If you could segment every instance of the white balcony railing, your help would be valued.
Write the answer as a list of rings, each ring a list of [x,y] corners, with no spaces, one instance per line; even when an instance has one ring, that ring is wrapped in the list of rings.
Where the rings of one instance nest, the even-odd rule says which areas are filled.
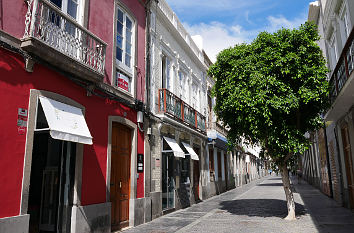
[[[64,13],[60,9],[50,2],[46,0],[28,0],[28,10],[26,15],[24,39],[27,38],[34,38],[42,42],[68,56],[76,60],[85,66],[104,76],[106,45],[106,43],[76,22],[76,21]]]

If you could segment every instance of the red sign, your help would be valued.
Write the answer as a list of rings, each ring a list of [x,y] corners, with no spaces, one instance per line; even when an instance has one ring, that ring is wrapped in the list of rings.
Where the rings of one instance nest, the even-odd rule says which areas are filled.
[[[128,77],[125,75],[121,73],[117,72],[117,85],[120,89],[121,88],[126,91],[129,91],[129,84],[130,82],[129,77]]]

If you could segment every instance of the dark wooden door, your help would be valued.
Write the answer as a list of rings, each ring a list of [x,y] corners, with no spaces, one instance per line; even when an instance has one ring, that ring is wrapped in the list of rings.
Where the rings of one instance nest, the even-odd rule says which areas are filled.
[[[344,154],[345,161],[346,173],[348,184],[349,193],[350,203],[351,208],[354,209],[354,189],[353,168],[351,156],[350,143],[349,135],[348,126],[347,124],[344,124],[341,129],[342,138]]]
[[[112,130],[112,140],[111,163],[111,171],[110,194],[110,199],[112,204],[111,213],[111,218],[112,230],[120,229],[129,225],[129,203],[130,195],[129,197],[130,189],[130,169],[131,147],[132,138],[131,137],[131,130],[127,127],[118,123],[113,123]]]

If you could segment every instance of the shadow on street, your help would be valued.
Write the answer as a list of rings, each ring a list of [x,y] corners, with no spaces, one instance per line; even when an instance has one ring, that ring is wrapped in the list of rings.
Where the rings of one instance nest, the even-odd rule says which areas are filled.
[[[225,210],[232,214],[237,215],[246,215],[250,217],[276,217],[283,218],[287,216],[287,206],[286,201],[282,200],[274,199],[237,199],[239,200],[225,201],[220,203],[222,210]],[[295,202],[296,217],[297,216],[305,215],[306,213],[304,206]]]
[[[283,186],[283,184],[281,183],[263,183],[261,184],[256,185],[258,186]]]
[[[281,179],[280,175],[279,177],[271,178],[267,179],[270,180],[281,180]]]

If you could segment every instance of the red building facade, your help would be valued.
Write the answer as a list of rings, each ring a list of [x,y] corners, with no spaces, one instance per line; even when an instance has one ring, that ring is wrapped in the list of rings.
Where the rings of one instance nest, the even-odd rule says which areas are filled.
[[[28,1],[2,1],[0,25],[0,81],[1,117],[0,124],[2,131],[0,135],[0,229],[4,229],[8,232],[81,232],[100,231],[105,232],[142,223],[146,217],[144,211],[146,204],[144,193],[144,166],[137,166],[138,161],[144,165],[144,134],[141,128],[142,120],[141,115],[144,111],[145,69],[145,33],[146,17],[144,1],[133,0],[30,0]]]

